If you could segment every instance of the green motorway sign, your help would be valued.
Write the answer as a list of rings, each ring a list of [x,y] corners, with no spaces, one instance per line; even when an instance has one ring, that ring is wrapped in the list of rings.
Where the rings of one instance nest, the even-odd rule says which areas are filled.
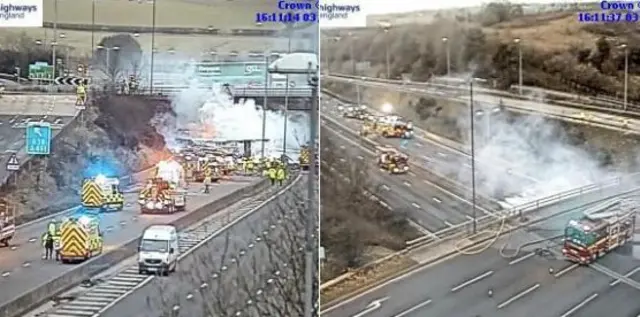
[[[28,74],[29,79],[42,80],[53,80],[54,77],[53,72],[53,67],[47,63],[39,62],[34,63],[29,65]]]
[[[198,78],[207,79],[215,83],[227,83],[232,85],[253,84],[263,84],[265,79],[266,65],[264,62],[228,62],[224,63],[204,62],[196,65],[196,71]]]

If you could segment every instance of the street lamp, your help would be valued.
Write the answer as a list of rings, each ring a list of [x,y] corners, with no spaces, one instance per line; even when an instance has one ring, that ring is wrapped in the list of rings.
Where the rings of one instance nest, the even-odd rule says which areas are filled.
[[[66,45],[65,48],[65,62],[64,67],[65,71],[68,71],[70,68],[70,62],[69,49],[69,45]],[[62,40],[61,41],[66,38],[66,34],[65,33],[61,33],[58,37]]]
[[[442,37],[442,42],[444,43],[446,52],[446,61],[447,77],[451,77],[450,51],[449,41],[448,37]]]
[[[623,110],[625,111],[627,110],[628,100],[628,57],[629,53],[628,46],[627,44],[623,44],[619,46],[624,50],[625,57],[624,64],[624,90],[623,95],[624,93]]]
[[[386,114],[391,114],[393,111],[393,105],[389,103],[384,103],[381,107],[382,112]]]
[[[352,32],[350,32],[348,33],[349,43],[350,57],[352,65],[352,71],[353,75],[356,75],[356,64],[354,50],[354,44],[355,40],[359,37],[354,36]]]
[[[390,61],[389,46],[389,42],[385,41],[385,57],[386,71],[386,75],[387,79],[390,79]],[[387,35],[391,27],[391,23],[386,22],[384,23],[379,23],[382,28],[385,34],[385,39],[387,38]]]
[[[518,47],[518,76],[519,94],[522,95],[523,78],[522,61],[522,57],[521,40],[520,38],[516,38],[515,37],[514,42]]]
[[[492,131],[492,116],[495,114],[499,113],[501,111],[500,107],[493,107],[495,108],[488,109],[484,109],[476,110],[475,113],[475,117],[484,119],[485,128],[484,129],[484,140],[485,144],[488,143],[491,137]]]
[[[110,52],[112,51],[116,52],[120,50],[120,46],[106,47],[102,45],[99,45],[95,47],[99,50],[104,50],[106,53],[106,57],[105,55],[106,61],[106,71],[108,76],[111,76],[110,57],[111,59]],[[113,81],[116,78],[112,78]]]
[[[472,207],[473,229],[473,234],[477,234],[477,219],[476,196],[476,188],[475,181],[476,183],[475,175],[476,177],[475,164],[475,118],[476,114],[473,97],[473,85],[474,81],[478,81],[482,82],[483,80],[476,78],[469,78],[469,88],[470,116],[469,114],[470,122],[471,163],[471,167]]]

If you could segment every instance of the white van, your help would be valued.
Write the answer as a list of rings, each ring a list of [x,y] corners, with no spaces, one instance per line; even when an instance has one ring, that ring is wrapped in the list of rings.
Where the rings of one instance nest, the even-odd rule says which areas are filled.
[[[178,235],[175,227],[171,225],[152,225],[146,229],[143,233],[138,250],[138,259],[139,273],[144,274],[151,272],[156,272],[165,275],[176,270],[177,266],[177,261],[179,254]]]

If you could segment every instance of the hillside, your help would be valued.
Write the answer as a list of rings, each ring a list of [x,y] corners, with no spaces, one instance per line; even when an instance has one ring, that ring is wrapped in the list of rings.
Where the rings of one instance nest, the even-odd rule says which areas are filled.
[[[518,82],[518,55],[519,47],[513,40],[519,37],[523,60],[523,77],[525,85],[575,92],[621,97],[624,74],[624,50],[620,45],[628,42],[630,80],[629,93],[630,100],[640,101],[640,85],[635,78],[640,70],[640,34],[635,23],[583,24],[578,22],[577,13],[565,11],[526,15],[518,12],[513,5],[501,2],[486,5],[482,11],[462,18],[442,16],[427,23],[404,24],[394,25],[386,32],[378,27],[325,32],[323,40],[323,54],[327,54],[332,72],[352,73],[351,46],[358,66],[357,72],[363,75],[385,77],[385,53],[388,48],[391,67],[391,78],[407,77],[416,80],[427,80],[432,76],[446,75],[446,52],[449,47],[452,73],[463,75],[473,72],[474,76],[493,80],[496,86],[505,88]]]

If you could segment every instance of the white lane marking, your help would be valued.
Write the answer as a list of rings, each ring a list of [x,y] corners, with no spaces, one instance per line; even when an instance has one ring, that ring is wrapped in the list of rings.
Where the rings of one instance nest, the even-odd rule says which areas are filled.
[[[414,174],[416,173],[410,172],[407,174],[413,177],[416,177],[418,175]]]
[[[513,265],[521,262],[525,260],[534,256],[536,254],[534,253],[530,253],[515,259],[509,262],[509,265]]]
[[[466,219],[467,219],[472,222],[474,221],[474,218],[468,215],[465,215]]]
[[[409,182],[405,181],[403,184],[408,187],[411,187],[412,186]]]
[[[445,224],[450,227],[454,227],[455,225],[447,221],[444,221]]]
[[[389,191],[390,189],[388,186],[383,184],[382,186],[381,184],[381,188],[385,190]]]
[[[418,209],[419,209],[422,207],[416,203],[412,203],[412,206]]]
[[[508,299],[504,302],[498,305],[496,308],[501,309],[507,306],[517,300],[536,290],[540,287],[539,283],[536,284],[526,289],[512,297]]]
[[[456,292],[463,288],[475,283],[487,277],[491,276],[491,275],[495,272],[490,270],[482,274],[464,282],[456,286],[451,289],[451,292]]]
[[[358,158],[356,159],[363,160],[364,160],[364,157],[360,155],[356,157]]]
[[[406,310],[394,316],[395,317],[402,317],[407,315],[425,306],[430,304],[432,301],[433,300],[429,299]]]
[[[416,229],[425,235],[431,236],[432,238],[440,240],[439,239],[439,237],[434,233],[430,231],[418,223],[412,220],[409,220],[408,223],[414,227]]]
[[[636,267],[636,268],[632,270],[624,275],[625,278],[628,278],[637,272],[640,271],[640,267]],[[617,279],[610,283],[610,286],[614,286],[620,283],[622,281],[619,279]]]
[[[580,264],[573,264],[569,266],[560,271],[555,274],[554,273],[554,277],[558,278],[563,275],[567,273],[572,270],[576,269],[579,265]]]
[[[435,197],[433,197],[432,200],[438,203],[442,203],[442,202],[439,198]]]
[[[568,310],[568,311],[561,315],[561,317],[567,317],[571,315],[586,305],[597,297],[599,295],[596,293],[594,293],[575,306]]]
[[[389,210],[393,210],[392,209],[386,202],[380,200],[379,203],[381,205],[385,208]]]

